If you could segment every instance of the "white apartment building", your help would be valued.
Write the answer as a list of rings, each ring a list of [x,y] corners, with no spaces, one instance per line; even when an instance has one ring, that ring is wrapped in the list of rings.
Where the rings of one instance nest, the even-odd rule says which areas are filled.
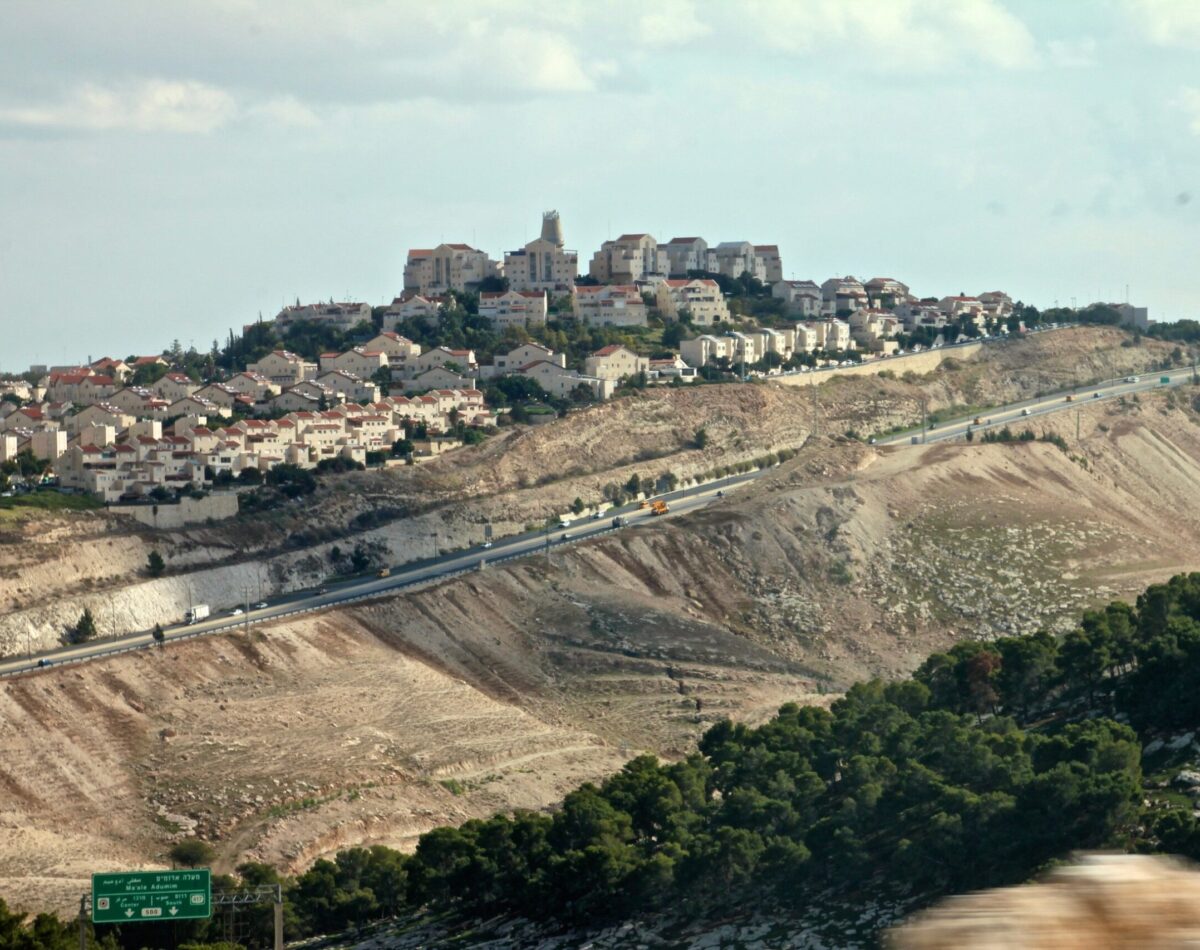
[[[384,331],[394,331],[402,321],[414,318],[435,318],[446,304],[447,298],[443,296],[427,296],[411,291],[409,291],[394,299],[392,303],[382,314],[382,327]]]
[[[765,282],[767,278],[765,263],[760,261],[753,244],[747,241],[729,241],[718,244],[709,254],[709,270],[734,279],[740,278],[743,273],[748,273],[753,277]]]
[[[569,292],[578,274],[578,251],[565,249],[561,220],[557,211],[544,212],[541,234],[539,238],[526,244],[524,248],[506,253],[504,261],[504,276],[508,279],[510,291],[541,291],[551,294],[560,294]]]
[[[520,369],[520,374],[538,382],[546,392],[561,398],[570,398],[575,390],[581,386],[585,387],[596,400],[609,399],[617,386],[615,380],[583,375],[563,368],[556,363],[548,361],[540,361]]]
[[[876,277],[867,281],[864,285],[868,298],[868,303],[871,308],[890,310],[909,301],[911,296],[908,285],[889,277]]]
[[[495,354],[492,365],[480,367],[480,377],[486,379],[517,372],[523,367],[538,362],[551,362],[566,369],[566,354],[557,353],[542,345],[531,341],[521,345],[504,354]]]
[[[498,262],[489,259],[485,252],[462,243],[447,244],[443,243],[432,249],[410,249],[404,272],[404,288],[426,296],[454,291],[460,292],[476,290],[481,282],[488,277],[499,277],[502,269]]]
[[[651,235],[643,233],[623,234],[617,239],[604,242],[589,264],[589,274],[601,283],[627,285],[655,274],[665,274],[667,266],[666,254],[660,254],[657,242]]]
[[[338,370],[353,374],[363,379],[369,379],[380,370],[389,367],[389,360],[386,352],[379,350],[368,350],[364,348],[355,348],[341,353],[323,353],[320,357],[320,372],[325,373]]]
[[[514,326],[524,327],[545,324],[548,311],[548,302],[546,290],[510,290],[503,292],[485,292],[480,294],[479,305],[479,315],[488,320],[495,328],[502,329]]]
[[[734,351],[733,342],[727,337],[720,337],[706,334],[690,340],[685,340],[680,343],[680,351],[681,357],[689,366],[697,369],[718,361],[723,358],[730,359]]]
[[[275,317],[274,322],[277,330],[285,330],[299,322],[311,322],[333,327],[345,332],[365,321],[369,324],[372,318],[372,309],[369,304],[361,302],[331,302],[305,305],[297,304],[283,308]]]
[[[572,292],[572,310],[575,318],[590,325],[645,326],[648,321],[645,304],[637,287],[630,284],[592,286],[577,285]]]
[[[685,311],[690,314],[693,325],[710,326],[717,322],[730,320],[730,315],[727,303],[716,281],[710,278],[668,279],[659,282],[656,292],[657,307],[665,319],[678,319],[681,312]]]
[[[394,331],[384,331],[373,338],[364,345],[363,349],[368,352],[373,351],[381,352],[387,355],[389,365],[398,362],[403,362],[420,354],[421,346]]]

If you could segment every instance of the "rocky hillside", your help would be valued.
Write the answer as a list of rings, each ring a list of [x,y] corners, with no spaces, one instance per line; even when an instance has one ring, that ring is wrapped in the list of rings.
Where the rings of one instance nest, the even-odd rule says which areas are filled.
[[[575,498],[597,502],[607,483],[624,483],[632,474],[692,476],[804,444],[814,430],[821,435],[880,432],[919,421],[923,400],[931,411],[957,406],[995,404],[1054,389],[1074,380],[1138,372],[1171,357],[1172,346],[1145,340],[1134,347],[1122,332],[1104,328],[1077,328],[985,348],[977,360],[949,361],[927,376],[834,378],[816,389],[761,384],[662,389],[579,412],[551,426],[507,430],[484,445],[411,468],[351,474],[328,479],[318,493],[291,508],[177,532],[134,530],[126,520],[99,513],[0,522],[0,655],[53,646],[86,605],[97,618],[101,634],[176,622],[190,603],[234,604],[247,586],[258,596],[304,587],[324,578],[330,547],[364,540],[383,546],[393,563],[432,554],[435,534],[440,550],[478,544],[487,522],[501,535],[566,509]],[[168,575],[153,581],[143,575],[149,551],[157,550],[167,559]],[[709,440],[702,451],[693,447],[695,432],[704,427]]]
[[[678,756],[717,718],[761,719],[785,700],[816,702],[866,674],[903,672],[953,638],[1060,626],[1083,606],[1127,595],[1179,571],[1199,569],[1200,417],[1182,391],[1129,402],[1097,404],[1037,424],[1060,429],[1067,451],[1047,442],[876,448],[842,438],[815,438],[796,458],[700,513],[650,524],[557,552],[549,565],[540,556],[405,594],[223,637],[2,682],[0,696],[0,895],[66,906],[96,864],[159,860],[175,836],[195,830],[214,840],[227,867],[249,855],[295,870],[321,853],[361,841],[406,845],[427,828],[508,807],[549,805],[574,783],[603,775],[640,749]]]

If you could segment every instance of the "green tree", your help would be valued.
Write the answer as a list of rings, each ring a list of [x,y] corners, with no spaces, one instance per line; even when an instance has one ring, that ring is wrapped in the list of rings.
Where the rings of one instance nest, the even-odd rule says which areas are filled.
[[[165,562],[157,550],[153,550],[148,554],[147,565],[148,574],[153,577],[157,577],[161,576],[165,569]]]
[[[708,445],[709,439],[706,428],[702,427],[695,431],[692,442],[694,448],[702,450]]]
[[[583,513],[585,509],[585,505],[580,497],[576,497],[573,502],[571,508],[572,512],[577,516]]]
[[[174,864],[192,868],[210,865],[214,859],[215,853],[212,847],[206,842],[197,838],[189,838],[178,842],[169,850],[168,855]]]
[[[91,640],[97,636],[97,627],[93,616],[89,608],[84,608],[79,620],[72,631],[71,642],[76,643],[82,643]]]

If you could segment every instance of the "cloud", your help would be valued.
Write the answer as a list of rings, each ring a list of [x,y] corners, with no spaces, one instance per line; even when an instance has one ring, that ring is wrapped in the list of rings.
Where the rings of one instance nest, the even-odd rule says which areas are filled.
[[[246,110],[248,115],[265,118],[279,125],[301,127],[314,127],[320,124],[320,120],[312,109],[294,96],[288,95],[269,99]]]
[[[1097,43],[1093,37],[1084,37],[1079,39],[1065,40],[1051,40],[1046,44],[1050,60],[1054,65],[1067,68],[1080,68],[1094,66],[1097,61]]]
[[[768,43],[786,51],[804,54],[829,53],[847,55],[864,54],[864,61],[878,67],[925,71],[971,61],[1004,68],[1022,68],[1036,63],[1036,44],[1026,25],[994,0],[807,0],[753,0],[745,7],[748,17]]]
[[[1176,106],[1184,113],[1187,118],[1189,127],[1193,134],[1200,135],[1200,88],[1192,87],[1183,87],[1175,101]]]
[[[56,129],[163,131],[177,133],[208,133],[223,125],[236,115],[237,109],[233,96],[223,90],[203,83],[153,79],[114,86],[85,83],[75,87],[69,94],[56,103],[0,108],[0,120],[17,125]]]
[[[1200,5],[1191,0],[1126,0],[1126,5],[1132,18],[1147,38],[1155,45],[1200,49]]]
[[[653,12],[643,14],[637,21],[637,40],[644,45],[655,47],[684,45],[711,33],[711,27],[698,18],[694,4],[689,0],[660,0],[654,6]]]

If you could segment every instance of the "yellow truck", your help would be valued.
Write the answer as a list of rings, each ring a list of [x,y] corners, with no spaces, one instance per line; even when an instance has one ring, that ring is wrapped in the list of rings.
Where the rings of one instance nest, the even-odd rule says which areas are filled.
[[[665,501],[659,500],[655,500],[651,506],[651,515],[654,516],[663,515],[669,512],[669,506]]]

